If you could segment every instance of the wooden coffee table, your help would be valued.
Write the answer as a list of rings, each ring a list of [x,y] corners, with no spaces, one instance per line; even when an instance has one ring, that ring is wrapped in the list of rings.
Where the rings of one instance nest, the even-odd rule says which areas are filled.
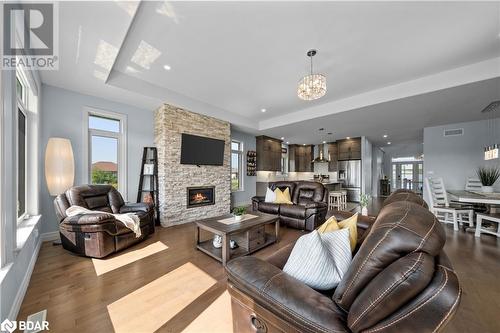
[[[197,249],[220,261],[225,266],[227,261],[231,258],[247,255],[276,242],[279,235],[279,219],[276,215],[272,215],[254,211],[249,211],[247,214],[255,215],[256,217],[244,221],[227,224],[218,221],[229,218],[231,214],[195,221],[196,225],[195,236]],[[200,229],[222,237],[222,248],[215,248],[213,245],[213,237],[208,240],[200,241]],[[230,240],[236,241],[239,247],[235,249],[230,249]],[[274,228],[272,228],[272,232],[266,231],[266,225],[274,224]]]

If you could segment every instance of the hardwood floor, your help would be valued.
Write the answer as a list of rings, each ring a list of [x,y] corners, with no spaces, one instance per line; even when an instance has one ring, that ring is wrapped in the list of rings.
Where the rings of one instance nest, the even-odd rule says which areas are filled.
[[[43,243],[18,320],[25,320],[28,315],[46,309],[51,332],[232,332],[230,300],[225,287],[225,273],[220,263],[195,249],[194,224],[187,224],[168,228],[158,228],[156,233],[144,242],[104,260],[96,260],[75,256],[62,249],[47,243]],[[463,298],[457,314],[444,330],[449,333],[456,332],[500,332],[500,324],[497,319],[500,302],[500,285],[497,280],[500,275],[500,241],[492,236],[485,235],[477,240],[472,233],[456,232],[446,226],[447,238],[446,251],[459,275],[463,290]],[[264,258],[298,238],[303,232],[281,227],[281,241],[259,251],[255,255]],[[368,212],[376,214],[380,205],[374,202]]]

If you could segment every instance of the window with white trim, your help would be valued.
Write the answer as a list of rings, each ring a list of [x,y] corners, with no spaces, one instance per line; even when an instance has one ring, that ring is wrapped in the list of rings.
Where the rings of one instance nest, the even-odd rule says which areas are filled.
[[[242,175],[243,173],[242,157],[243,153],[243,143],[232,139],[231,144],[231,191],[242,191],[243,189]]]
[[[125,131],[126,127],[126,119],[125,115],[92,109],[87,111],[87,136],[86,140],[87,144],[87,179],[90,184],[108,184],[113,186],[126,196],[126,135]]]
[[[27,212],[27,141],[27,128],[28,130],[27,121],[27,92],[28,86],[18,71],[16,78],[17,111],[16,113],[17,123],[17,127],[16,144],[17,148],[16,152],[17,194],[17,214],[18,224],[26,216]]]

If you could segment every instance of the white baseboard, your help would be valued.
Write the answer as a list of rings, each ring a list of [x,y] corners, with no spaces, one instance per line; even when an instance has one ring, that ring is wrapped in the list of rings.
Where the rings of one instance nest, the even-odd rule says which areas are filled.
[[[51,241],[55,241],[60,239],[59,231],[52,231],[54,232],[49,232],[41,234],[41,242]]]
[[[34,251],[25,274],[20,285],[17,293],[8,316],[9,319],[13,321],[16,320],[27,290],[35,264],[37,260],[42,241],[42,237],[40,237],[35,247],[35,251]]]

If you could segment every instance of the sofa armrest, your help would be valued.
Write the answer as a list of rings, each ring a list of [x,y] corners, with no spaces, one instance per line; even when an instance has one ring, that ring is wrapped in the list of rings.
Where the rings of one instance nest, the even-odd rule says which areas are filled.
[[[141,212],[145,212],[147,213],[151,211],[153,207],[151,204],[145,203],[127,203],[120,207],[120,211],[118,212],[121,214],[130,213]]]
[[[336,306],[330,298],[316,291],[290,276],[277,267],[267,262],[251,256],[233,259],[227,264],[226,269],[228,276],[228,281],[234,288],[238,289],[264,308],[289,322],[293,323],[300,332],[348,332],[345,322],[345,315]]]
[[[86,225],[99,224],[103,224],[116,221],[112,214],[102,213],[92,213],[90,214],[81,214],[65,218],[62,222],[67,225]]]
[[[265,197],[263,196],[255,196],[253,197],[252,198],[252,202],[261,202],[265,200]]]
[[[305,206],[306,209],[318,209],[323,208],[327,209],[327,204],[324,202],[313,202],[311,203],[307,203]]]

